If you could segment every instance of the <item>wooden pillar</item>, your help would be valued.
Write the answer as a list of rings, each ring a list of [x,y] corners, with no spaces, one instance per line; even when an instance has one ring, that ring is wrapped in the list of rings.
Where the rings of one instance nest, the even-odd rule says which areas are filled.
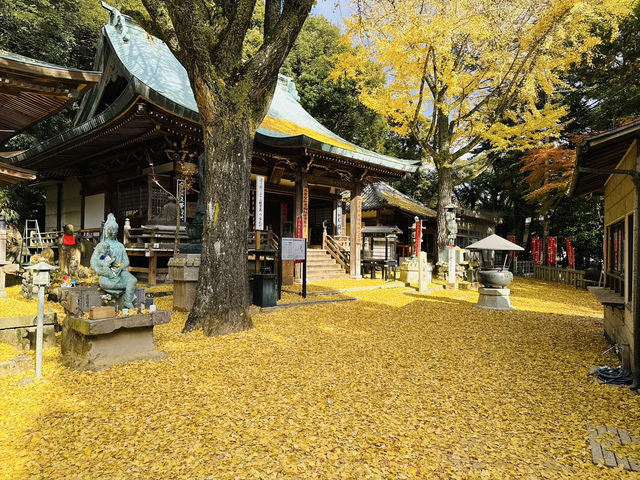
[[[302,236],[308,240],[308,231],[307,227],[308,223],[308,203],[309,199],[308,182],[305,174],[300,170],[296,172],[295,187],[294,209],[293,230],[293,236],[297,238],[298,222],[298,218],[302,217]],[[296,281],[301,281],[302,277],[302,263],[295,264],[295,277]]]
[[[362,183],[356,182],[351,190],[350,211],[350,277],[353,279],[361,279],[361,247],[362,237],[361,233],[362,211]]]
[[[62,231],[62,220],[63,198],[63,186],[61,182],[57,182],[57,200],[56,223],[56,231]]]

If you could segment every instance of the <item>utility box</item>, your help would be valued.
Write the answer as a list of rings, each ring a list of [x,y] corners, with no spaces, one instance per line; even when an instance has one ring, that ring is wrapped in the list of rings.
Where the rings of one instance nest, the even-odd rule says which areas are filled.
[[[277,305],[277,278],[276,274],[268,274],[258,273],[253,275],[252,289],[253,291],[253,304],[262,307],[272,307]]]

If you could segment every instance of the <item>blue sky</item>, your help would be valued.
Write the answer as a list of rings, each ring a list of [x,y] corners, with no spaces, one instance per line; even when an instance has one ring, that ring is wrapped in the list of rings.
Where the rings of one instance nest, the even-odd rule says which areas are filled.
[[[343,25],[342,19],[350,16],[353,9],[352,4],[350,0],[318,0],[312,10],[312,14],[317,15],[323,15],[329,19],[333,23],[337,25],[342,29]]]

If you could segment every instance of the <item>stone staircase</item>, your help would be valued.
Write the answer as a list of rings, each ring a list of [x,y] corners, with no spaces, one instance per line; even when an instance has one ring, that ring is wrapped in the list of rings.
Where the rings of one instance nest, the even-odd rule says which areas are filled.
[[[332,258],[326,250],[320,249],[307,249],[307,282],[324,280],[349,278],[349,276],[341,266]]]

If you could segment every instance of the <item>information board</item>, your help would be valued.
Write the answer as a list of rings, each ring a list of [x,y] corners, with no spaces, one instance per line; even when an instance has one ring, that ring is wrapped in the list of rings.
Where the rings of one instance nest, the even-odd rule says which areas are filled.
[[[306,240],[303,238],[293,238],[283,237],[281,240],[282,247],[281,252],[281,260],[305,260],[306,256],[305,249],[306,251]]]

